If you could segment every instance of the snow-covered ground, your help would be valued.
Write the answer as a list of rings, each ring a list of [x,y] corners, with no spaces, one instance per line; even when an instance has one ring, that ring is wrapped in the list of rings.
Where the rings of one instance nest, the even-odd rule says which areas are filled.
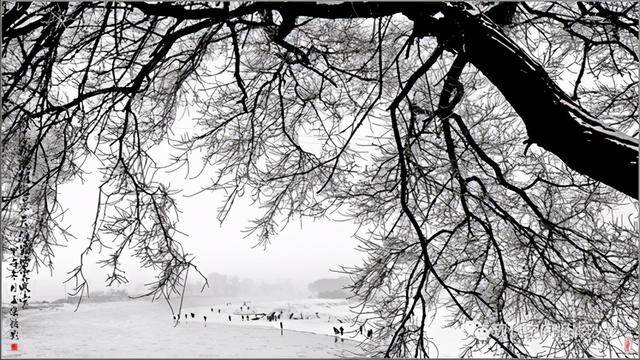
[[[292,331],[310,333],[331,337],[334,342],[353,342],[357,344],[368,341],[366,334],[371,327],[364,325],[362,335],[359,330],[360,325],[354,323],[355,309],[347,300],[329,299],[307,299],[263,301],[245,301],[245,299],[233,299],[216,306],[204,305],[183,307],[180,323],[204,323],[203,316],[207,316],[207,323],[224,324],[232,324],[244,327],[256,327],[280,330],[280,321],[283,325],[284,333]],[[427,335],[438,348],[432,353],[438,357],[456,358],[462,353],[462,349],[469,339],[463,329],[457,328],[445,327],[446,319],[440,315],[431,325]],[[281,314],[279,320],[269,322],[263,314],[273,314]],[[338,329],[341,327],[345,330],[343,335],[334,335],[334,327]],[[261,317],[257,320],[246,320],[248,316],[252,319]],[[361,316],[360,323],[367,317]],[[185,320],[184,314],[188,315]],[[191,318],[193,312],[195,317]]]
[[[3,317],[2,357],[174,357],[321,357],[340,357],[355,356],[359,350],[355,341],[337,341],[332,337],[294,330],[291,320],[283,332],[266,321],[241,324],[240,315],[232,315],[232,322],[221,320],[223,306],[228,317],[237,304],[226,306],[211,300],[211,306],[193,306],[183,308],[183,313],[197,312],[197,318],[180,321],[176,326],[166,302],[131,301],[127,302],[97,304],[85,303],[74,313],[72,305],[58,310],[33,310],[23,311],[20,316],[19,352],[10,351],[10,342],[7,337],[8,325]],[[221,307],[220,317],[213,316],[210,310],[212,306]],[[207,313],[208,320],[205,327],[203,316]]]
[[[305,299],[295,300],[271,300],[187,298],[182,309],[181,318],[177,325],[167,304],[163,302],[136,301],[113,303],[84,303],[75,313],[73,305],[58,309],[28,310],[20,312],[20,336],[18,353],[11,351],[7,337],[9,328],[3,317],[2,357],[47,357],[51,358],[70,357],[168,357],[180,358],[211,357],[262,357],[349,357],[361,355],[358,343],[367,341],[366,337],[359,334],[359,325],[352,324],[353,314],[346,300]],[[427,336],[437,345],[438,351],[432,354],[436,357],[458,357],[470,339],[463,329],[445,328],[446,316],[438,315],[427,329]],[[261,314],[275,313],[280,315],[280,320],[268,321]],[[488,357],[492,355],[479,349],[473,352],[475,356]],[[344,335],[335,337],[333,328],[344,327]],[[637,344],[633,344],[634,351],[637,355]],[[173,308],[177,313],[178,307],[173,302]],[[247,317],[260,319],[248,321]],[[280,321],[284,327],[280,331]]]

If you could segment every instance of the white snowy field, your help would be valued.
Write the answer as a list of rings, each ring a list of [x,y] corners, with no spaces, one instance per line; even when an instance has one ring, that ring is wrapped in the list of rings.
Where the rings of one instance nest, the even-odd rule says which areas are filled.
[[[354,341],[358,343],[368,341],[365,335],[370,327],[366,325],[363,329],[364,334],[359,333],[359,326],[353,323],[355,313],[351,311],[349,302],[345,300],[317,299],[301,299],[297,300],[246,302],[236,300],[228,304],[223,304],[217,307],[203,306],[189,306],[184,308],[182,312],[188,314],[187,319],[182,315],[181,322],[192,323],[203,323],[203,316],[207,315],[207,321],[224,324],[232,323],[247,327],[255,327],[279,329],[281,321],[285,331],[292,330],[330,336],[336,341]],[[484,358],[495,357],[491,346],[485,346],[488,335],[483,337],[483,330],[486,335],[492,325],[470,320],[461,327],[449,327],[445,325],[450,321],[443,311],[434,317],[427,325],[427,336],[433,346],[428,346],[431,357],[456,358],[462,355]],[[534,329],[528,329],[531,337],[526,340],[527,347],[533,356],[544,357],[548,350],[549,339],[543,341]],[[269,322],[263,317],[259,320],[247,320],[247,317],[253,319],[264,314],[274,314],[281,314],[279,320]],[[555,328],[556,334],[565,338],[576,335],[566,329]],[[602,350],[591,349],[595,357],[607,357],[613,355]],[[637,343],[631,345],[626,357],[638,356]],[[334,336],[333,327],[344,329],[344,335]],[[622,348],[624,339],[611,340],[618,346]],[[578,326],[587,324],[574,323]],[[193,312],[196,318],[190,317]],[[467,352],[469,346],[473,349]],[[241,320],[244,314],[245,320]],[[520,330],[526,332],[526,328]],[[364,320],[364,315],[360,320]]]
[[[346,357],[357,356],[359,349],[356,342],[345,335],[345,341],[336,341],[335,336],[318,335],[318,321],[302,325],[306,320],[299,320],[295,327],[292,321],[282,319],[285,330],[281,333],[278,325],[266,321],[242,322],[241,316],[231,313],[243,302],[233,302],[228,307],[220,300],[211,300],[209,306],[183,306],[183,313],[189,313],[189,319],[180,321],[176,326],[168,306],[163,302],[134,301],[111,303],[83,303],[77,311],[73,312],[74,307],[70,306],[57,310],[25,310],[20,315],[18,351],[10,351],[7,320],[3,317],[2,357],[50,358],[111,357],[164,357],[168,358],[223,357],[265,358],[270,357]],[[216,306],[216,314],[211,313],[210,308]],[[208,317],[206,327],[203,318],[204,314]],[[198,313],[192,320],[190,312]],[[221,314],[217,315],[217,308],[221,308]],[[227,321],[230,314],[233,321]],[[200,300],[193,305],[204,302]]]
[[[248,328],[260,328],[273,329],[279,332],[281,321],[285,333],[291,331],[316,334],[329,337],[335,343],[354,343],[356,354],[360,349],[356,345],[368,341],[366,334],[367,330],[373,328],[368,325],[363,326],[363,334],[360,333],[359,325],[354,324],[355,310],[347,300],[329,299],[310,299],[247,301],[243,299],[231,299],[214,306],[206,304],[201,301],[195,303],[192,298],[190,306],[184,306],[181,313],[180,323],[193,324],[204,324],[203,316],[207,316],[207,325],[212,323],[228,325],[232,324]],[[433,323],[433,327],[428,336],[433,342],[438,344],[438,349],[432,353],[438,357],[455,358],[462,352],[467,337],[462,329],[444,328],[445,319],[440,318]],[[264,314],[280,314],[280,319],[269,322]],[[335,336],[333,328],[338,328],[342,327],[344,331],[343,335]],[[367,316],[363,316],[359,319],[361,323]],[[196,317],[191,317],[192,312]]]
[[[235,358],[307,357],[326,358],[363,356],[357,344],[367,341],[366,337],[359,334],[359,326],[352,324],[353,315],[346,300],[334,300],[316,299],[251,301],[247,299],[218,299],[196,297],[186,298],[177,325],[166,302],[135,301],[111,303],[83,303],[76,313],[70,305],[56,310],[25,310],[20,313],[20,328],[19,351],[11,351],[7,337],[9,328],[5,317],[2,324],[2,357],[47,358],[149,358],[210,358],[214,357]],[[432,357],[456,358],[470,341],[463,329],[445,327],[445,317],[438,317],[430,324],[427,336],[438,346]],[[279,320],[268,322],[261,314],[274,314],[281,314]],[[477,348],[473,355],[486,358],[492,355]],[[344,335],[334,336],[333,327],[344,329]],[[628,355],[637,354],[637,344],[633,344],[633,349]],[[177,314],[178,308],[174,300],[173,308]],[[280,331],[280,321],[284,327]]]

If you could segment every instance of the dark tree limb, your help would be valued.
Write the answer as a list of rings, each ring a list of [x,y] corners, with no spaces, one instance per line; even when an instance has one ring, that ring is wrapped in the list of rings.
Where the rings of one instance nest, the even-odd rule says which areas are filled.
[[[634,198],[638,197],[638,140],[632,137],[611,129],[595,118],[575,102],[556,85],[540,64],[532,59],[506,36],[500,30],[491,20],[484,16],[477,17],[458,11],[447,11],[447,26],[437,26],[449,30],[460,28],[459,41],[450,42],[453,46],[450,50],[465,53],[470,63],[480,70],[497,88],[520,116],[525,124],[530,141],[558,156],[562,161],[575,171],[608,185]],[[415,22],[420,23],[421,18],[412,18]]]
[[[442,3],[416,4],[406,3],[356,3],[352,4],[303,6],[287,3],[279,6],[299,16],[312,16],[326,18],[359,17],[371,17],[391,15],[399,11],[414,21],[423,31],[422,35],[435,35],[448,40],[452,34],[459,34],[459,41],[447,41],[451,50],[467,53],[468,61],[481,71],[500,91],[525,123],[530,141],[558,156],[564,163],[574,170],[612,187],[634,198],[638,198],[638,140],[609,128],[577,104],[554,83],[542,66],[532,59],[503,33],[491,18],[492,14],[478,16],[472,15],[458,7],[447,6]],[[430,16],[439,11],[446,15],[442,21],[436,21]]]

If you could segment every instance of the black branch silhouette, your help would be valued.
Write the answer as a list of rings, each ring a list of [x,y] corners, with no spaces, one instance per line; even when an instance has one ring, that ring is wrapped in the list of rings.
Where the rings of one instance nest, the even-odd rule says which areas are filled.
[[[73,241],[63,222],[57,187],[84,176],[89,160],[99,164],[101,178],[90,242],[70,276],[75,295],[89,292],[82,264],[91,251],[104,251],[109,284],[128,281],[119,261],[128,249],[158,276],[146,295],[165,298],[181,294],[189,268],[198,273],[194,256],[185,252],[179,241],[178,191],[158,179],[158,172],[186,167],[189,173],[213,175],[205,191],[225,192],[225,201],[212,211],[222,222],[238,197],[247,196],[265,210],[247,228],[265,246],[294,216],[348,220],[358,225],[357,236],[368,258],[361,266],[343,268],[353,278],[352,290],[362,306],[356,320],[366,322],[371,338],[362,346],[368,354],[395,357],[438,355],[427,333],[431,316],[444,308],[451,312],[451,327],[472,319],[486,323],[538,325],[584,321],[637,336],[637,301],[638,91],[637,3],[485,2],[345,2],[334,4],[283,2],[77,2],[2,2],[2,237],[3,251],[26,249],[27,267],[53,267],[54,248],[62,240]],[[546,354],[532,353],[526,341],[509,332],[469,343],[465,356],[478,349],[508,356],[585,356],[623,352],[609,333],[568,339],[550,335]],[[173,130],[179,110],[190,109],[192,134],[177,137]],[[154,147],[165,141],[174,149],[169,163],[152,155]]]

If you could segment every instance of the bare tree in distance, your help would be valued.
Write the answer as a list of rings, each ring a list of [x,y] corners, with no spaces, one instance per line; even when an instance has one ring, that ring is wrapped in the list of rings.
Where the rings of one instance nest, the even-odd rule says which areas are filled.
[[[633,2],[409,3],[281,3],[141,2],[19,3],[3,2],[2,89],[2,236],[3,250],[23,245],[21,217],[27,210],[38,215],[27,226],[32,266],[51,266],[62,214],[57,199],[57,186],[82,176],[86,159],[98,159],[102,176],[91,243],[82,256],[93,250],[108,249],[109,284],[128,281],[118,262],[128,247],[144,266],[156,269],[158,274],[147,295],[164,298],[180,292],[187,270],[196,264],[175,239],[178,228],[177,192],[155,178],[162,165],[149,152],[168,137],[176,149],[172,168],[190,167],[194,156],[218,173],[206,190],[226,193],[226,201],[217,211],[222,222],[236,199],[244,194],[263,207],[265,213],[249,225],[261,244],[267,244],[281,226],[295,217],[347,218],[360,226],[359,237],[369,259],[359,267],[344,269],[355,280],[352,289],[366,310],[376,314],[365,321],[377,328],[374,341],[365,346],[370,355],[430,357],[437,353],[428,336],[429,318],[441,308],[453,313],[451,326],[473,319],[486,323],[561,324],[582,319],[637,337],[638,290],[637,275],[638,115],[638,7]],[[524,339],[492,334],[487,349],[508,356],[582,356],[623,351],[605,335],[552,339],[547,354],[531,353]],[[173,139],[171,130],[179,108],[196,109],[192,120],[197,136]],[[88,288],[81,260],[70,278],[81,296]],[[312,148],[303,140],[311,138],[319,145]]]

